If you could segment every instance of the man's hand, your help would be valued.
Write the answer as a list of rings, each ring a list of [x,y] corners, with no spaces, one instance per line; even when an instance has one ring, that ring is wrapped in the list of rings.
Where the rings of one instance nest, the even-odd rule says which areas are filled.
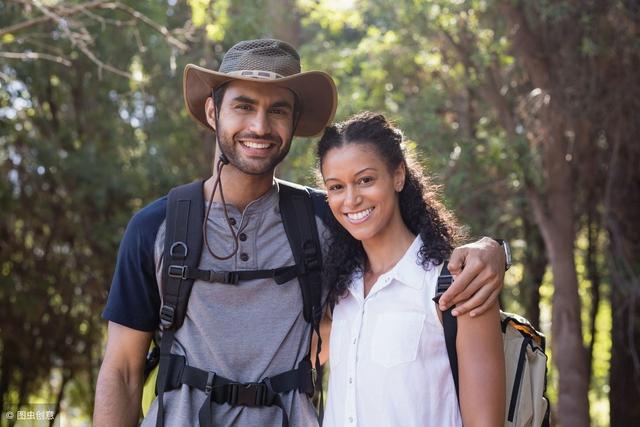
[[[503,248],[494,239],[485,237],[473,243],[456,248],[451,255],[448,265],[449,270],[454,277],[454,282],[439,300],[439,306],[442,311],[451,305],[458,304],[451,313],[456,316],[469,312],[472,317],[480,314],[487,310],[496,300],[502,288],[505,271],[505,256]]]

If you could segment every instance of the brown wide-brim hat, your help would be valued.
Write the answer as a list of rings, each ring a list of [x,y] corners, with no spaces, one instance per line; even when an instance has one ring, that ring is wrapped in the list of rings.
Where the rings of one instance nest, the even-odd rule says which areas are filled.
[[[209,129],[212,129],[206,120],[205,107],[206,99],[211,96],[214,89],[225,83],[232,81],[257,81],[266,85],[273,85],[289,89],[295,93],[298,99],[300,111],[300,117],[294,133],[296,136],[307,137],[318,135],[333,119],[337,105],[337,92],[333,80],[327,73],[319,71],[301,72],[299,54],[288,44],[276,39],[261,39],[241,42],[232,47],[224,56],[218,72],[189,63],[184,70],[183,84],[185,103],[188,111],[195,120]]]

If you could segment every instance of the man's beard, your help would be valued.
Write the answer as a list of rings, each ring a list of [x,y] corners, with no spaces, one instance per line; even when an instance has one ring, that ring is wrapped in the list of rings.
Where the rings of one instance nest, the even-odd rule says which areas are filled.
[[[276,152],[272,157],[252,161],[243,158],[239,155],[237,146],[240,145],[240,142],[235,142],[233,137],[227,137],[221,132],[218,138],[220,150],[228,159],[230,164],[245,174],[260,176],[258,175],[272,174],[277,165],[285,158],[289,151],[291,144],[287,145],[285,150]],[[254,134],[241,134],[236,139],[242,139],[242,137],[260,139],[275,142],[275,148],[280,148],[284,145],[279,137],[272,135],[258,136]]]

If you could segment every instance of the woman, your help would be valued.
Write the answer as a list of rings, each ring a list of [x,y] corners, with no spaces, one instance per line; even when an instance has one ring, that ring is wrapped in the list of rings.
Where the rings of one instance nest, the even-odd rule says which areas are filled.
[[[406,159],[402,146],[403,134],[381,115],[361,113],[340,124],[327,129],[318,146],[319,165],[331,210],[337,221],[330,227],[333,239],[324,267],[324,279],[331,288],[330,301],[335,304],[330,342],[330,361],[329,394],[324,426],[503,426],[505,394],[504,363],[497,305],[484,313],[472,318],[467,315],[459,316],[457,340],[460,388],[459,405],[447,355],[440,314],[432,300],[442,263],[450,254],[456,233],[452,217],[437,200],[420,169]]]

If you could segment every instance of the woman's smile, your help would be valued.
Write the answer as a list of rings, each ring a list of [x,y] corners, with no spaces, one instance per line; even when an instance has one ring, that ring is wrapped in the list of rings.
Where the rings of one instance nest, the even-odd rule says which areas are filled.
[[[344,213],[350,223],[353,224],[359,224],[367,220],[375,208],[376,207],[372,207],[367,209],[355,212]]]

